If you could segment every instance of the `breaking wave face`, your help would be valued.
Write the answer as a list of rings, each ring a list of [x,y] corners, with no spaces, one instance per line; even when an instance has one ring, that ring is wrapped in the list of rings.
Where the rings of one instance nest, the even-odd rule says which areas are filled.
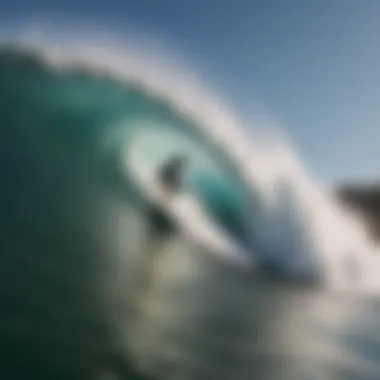
[[[292,280],[300,276],[315,280],[327,291],[377,293],[380,288],[379,261],[375,246],[368,239],[361,221],[338,204],[334,197],[310,178],[300,165],[294,152],[280,138],[264,139],[258,135],[248,139],[247,131],[261,126],[243,126],[223,103],[205,91],[193,77],[156,66],[123,49],[101,48],[95,44],[67,44],[49,43],[45,41],[37,44],[13,43],[0,50],[0,131],[2,184],[0,189],[2,240],[5,245],[1,252],[0,278],[4,311],[1,322],[7,324],[6,338],[15,345],[13,331],[23,325],[22,307],[35,309],[35,315],[29,315],[28,323],[36,323],[36,336],[45,335],[44,346],[27,354],[48,356],[59,338],[70,355],[58,358],[67,369],[93,368],[93,363],[101,363],[109,353],[119,351],[114,345],[114,333],[104,321],[112,315],[117,325],[122,315],[130,321],[132,313],[129,309],[125,316],[118,308],[118,297],[134,294],[135,285],[140,281],[141,265],[168,251],[166,232],[151,229],[150,204],[138,177],[145,173],[152,173],[175,154],[184,153],[190,161],[186,171],[188,191],[204,204],[205,212],[230,243],[236,243],[258,268],[269,263]],[[162,273],[179,278],[185,284],[191,271],[215,270],[218,265],[229,265],[223,258],[217,263],[195,267],[185,252],[200,255],[179,237],[183,227],[176,226],[176,219],[171,219],[171,230],[177,247],[170,259],[170,275],[162,267],[154,270],[162,285],[155,285],[161,292],[169,281]],[[239,302],[232,295],[238,276],[224,281],[224,289],[231,285],[229,302]],[[202,277],[206,292],[215,303],[215,286]],[[27,289],[28,299],[21,302],[13,301],[23,293],[20,289]],[[142,351],[139,340],[143,334],[132,345],[134,354]],[[83,330],[82,322],[95,316],[96,320]],[[35,338],[24,334],[21,338],[26,346]],[[187,218],[187,225],[200,225],[196,218]],[[72,307],[73,293],[81,302]],[[142,331],[134,327],[128,327],[128,333]],[[75,331],[75,344],[67,337]],[[155,309],[155,321],[160,319],[160,312]],[[49,318],[49,328],[41,317]],[[80,365],[72,358],[81,357]]]
[[[124,170],[125,184],[130,186],[129,193],[136,185],[134,174],[153,172],[173,155],[185,153],[191,164],[187,171],[187,181],[190,191],[202,201],[215,223],[220,224],[227,236],[241,244],[252,258],[266,263],[270,262],[281,271],[291,276],[301,275],[316,278],[325,287],[336,290],[374,292],[380,288],[378,276],[379,259],[374,246],[367,237],[362,222],[336,202],[332,196],[307,175],[299,163],[293,150],[278,138],[264,139],[259,136],[248,139],[244,128],[222,103],[204,91],[195,78],[170,70],[165,70],[137,58],[135,52],[130,55],[115,48],[101,48],[95,44],[77,45],[53,45],[45,42],[38,50],[35,59],[28,54],[3,52],[1,59],[3,105],[10,104],[18,112],[11,116],[11,123],[26,123],[24,127],[30,134],[36,124],[51,128],[50,132],[70,146],[72,152],[91,160],[112,161]],[[4,110],[3,117],[11,111]],[[196,219],[187,222],[197,224]]]

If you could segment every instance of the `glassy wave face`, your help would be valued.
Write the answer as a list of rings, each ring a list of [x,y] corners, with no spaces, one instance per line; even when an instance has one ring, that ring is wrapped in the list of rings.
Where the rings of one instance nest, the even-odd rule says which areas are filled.
[[[378,337],[377,301],[361,298],[354,291],[377,292],[379,261],[358,220],[344,211],[301,170],[292,153],[275,143],[264,151],[241,136],[232,117],[201,92],[174,85],[169,77],[152,76],[136,67],[130,68],[125,60],[113,65],[104,54],[87,54],[85,47],[74,52],[52,46],[28,48],[23,45],[9,45],[0,49],[0,146],[2,182],[0,189],[0,217],[2,249],[0,259],[1,340],[4,344],[2,368],[9,378],[68,379],[106,379],[118,374],[123,378],[139,378],[133,371],[160,379],[379,379],[377,360],[380,345]],[[156,174],[176,155],[186,155],[185,188],[167,198],[156,198]],[[268,277],[268,267],[286,274],[288,280],[303,274],[307,279],[318,277],[320,288],[291,287],[290,281],[280,283]],[[335,288],[347,291],[344,296],[332,292]]]

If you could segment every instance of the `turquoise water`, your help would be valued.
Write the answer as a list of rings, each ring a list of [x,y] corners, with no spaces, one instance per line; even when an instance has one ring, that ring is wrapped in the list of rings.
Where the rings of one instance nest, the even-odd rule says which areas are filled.
[[[184,152],[190,159],[186,179],[188,189],[202,200],[207,210],[224,231],[247,248],[251,227],[258,215],[259,203],[257,199],[249,200],[256,208],[248,209],[245,187],[225,152],[217,149],[202,135],[192,119],[176,111],[169,102],[153,95],[136,81],[123,82],[106,75],[95,75],[84,68],[73,67],[62,72],[49,67],[39,56],[4,50],[0,53],[0,159],[2,180],[0,190],[0,233],[2,248],[0,252],[0,328],[2,347],[2,367],[11,379],[98,379],[97,374],[105,372],[124,372],[124,378],[137,378],[132,369],[158,379],[266,379],[302,380],[317,379],[376,379],[380,377],[379,305],[376,300],[338,294],[271,279],[266,274],[248,273],[202,252],[181,236],[153,231],[147,205],[131,173],[155,169],[175,154]]]
[[[30,57],[15,57],[11,59],[3,53],[0,64],[1,96],[2,104],[18,113],[2,116],[7,124],[25,122],[31,130],[36,123],[41,128],[49,128],[49,134],[54,134],[64,144],[68,144],[72,155],[78,155],[78,159],[104,160],[106,158],[122,166],[122,161],[132,148],[135,159],[133,163],[140,170],[139,165],[154,168],[163,163],[177,153],[185,154],[188,158],[189,164],[186,181],[188,187],[202,199],[217,221],[238,239],[245,239],[245,226],[249,222],[244,214],[245,202],[243,185],[234,174],[228,162],[205,141],[189,119],[174,112],[169,103],[146,92],[135,83],[121,83],[111,78],[91,75],[84,70],[74,68],[61,75],[55,74],[49,69]],[[249,217],[254,218],[254,212]]]

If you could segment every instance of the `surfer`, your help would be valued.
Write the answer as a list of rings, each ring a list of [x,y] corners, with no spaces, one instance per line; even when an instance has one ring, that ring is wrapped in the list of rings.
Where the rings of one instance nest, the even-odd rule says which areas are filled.
[[[187,159],[185,155],[176,155],[169,160],[161,169],[158,174],[158,178],[159,182],[163,188],[167,193],[175,193],[182,190],[183,186],[184,186],[183,181],[183,175]]]
[[[185,165],[187,161],[187,157],[181,154],[174,156],[166,162],[163,165],[158,171],[156,179],[162,192],[160,198],[164,202],[170,201],[174,195],[181,191],[184,187],[183,179],[184,175]],[[160,202],[150,206],[149,213],[152,224],[161,234],[166,233],[166,234],[171,233],[176,230],[176,225],[160,205]]]

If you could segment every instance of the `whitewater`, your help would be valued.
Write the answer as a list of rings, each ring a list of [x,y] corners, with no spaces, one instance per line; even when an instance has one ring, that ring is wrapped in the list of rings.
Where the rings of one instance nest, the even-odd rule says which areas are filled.
[[[102,292],[111,319],[136,367],[143,373],[165,379],[229,379],[278,378],[273,367],[281,369],[282,379],[347,378],[377,378],[380,372],[374,354],[352,348],[349,339],[352,326],[360,326],[360,336],[379,350],[380,345],[370,340],[378,325],[372,314],[363,311],[376,309],[380,285],[380,249],[372,242],[360,217],[339,203],[331,191],[309,175],[291,145],[277,132],[266,133],[261,125],[238,116],[192,72],[165,61],[159,53],[154,56],[136,42],[130,45],[117,39],[97,39],[86,34],[53,36],[22,33],[6,40],[0,54],[0,95],[3,106],[0,124],[11,128],[2,133],[7,142],[13,125],[27,135],[19,140],[35,155],[43,157],[35,165],[47,165],[48,177],[54,178],[54,159],[49,162],[49,139],[70,156],[70,165],[64,161],[62,165],[67,181],[50,184],[52,194],[60,188],[81,192],[81,197],[101,204],[99,213],[88,217],[105,245],[107,255],[100,254],[107,270],[102,275]],[[190,162],[185,193],[177,194],[171,203],[153,196],[155,172],[176,153],[185,153]],[[151,229],[151,208],[159,210],[168,225],[167,230]],[[287,279],[280,285],[264,270],[269,265]],[[70,198],[63,197],[71,220],[78,218]],[[78,179],[78,190],[68,187],[71,177]],[[314,285],[292,287],[301,278]],[[38,206],[31,220],[42,218]],[[30,193],[43,204],[38,191]]]

